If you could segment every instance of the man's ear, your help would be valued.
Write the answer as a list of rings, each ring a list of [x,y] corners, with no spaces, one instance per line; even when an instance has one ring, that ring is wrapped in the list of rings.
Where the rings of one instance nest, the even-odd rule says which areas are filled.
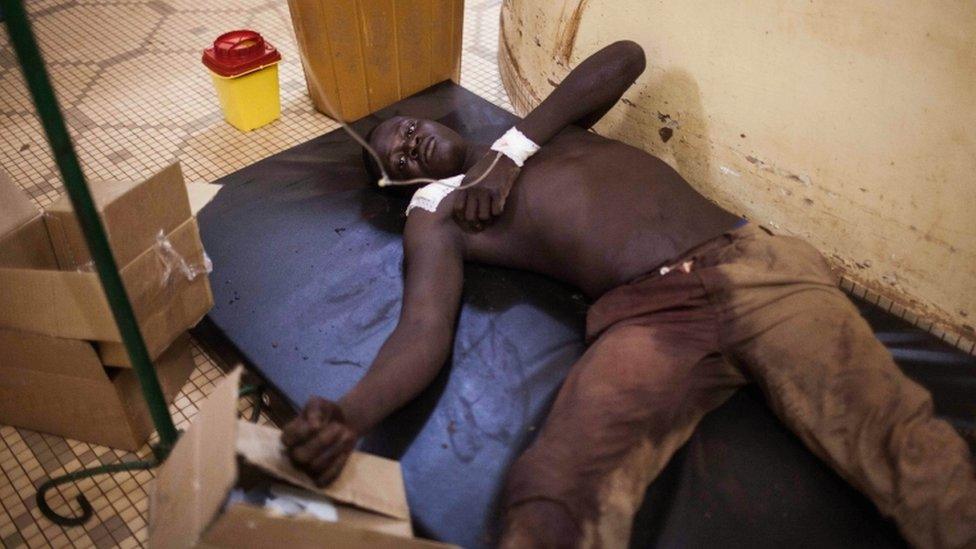
[[[367,148],[363,146],[362,151],[362,161],[371,185],[377,185],[383,174],[383,170],[376,160]],[[382,122],[374,126],[369,130],[363,138],[375,152],[375,147],[373,144],[372,139],[375,131]]]

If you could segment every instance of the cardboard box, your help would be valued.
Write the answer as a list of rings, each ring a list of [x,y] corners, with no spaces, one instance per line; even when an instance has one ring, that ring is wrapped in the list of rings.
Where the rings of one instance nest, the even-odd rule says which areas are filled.
[[[135,451],[144,444],[154,429],[134,371],[103,367],[91,343],[14,330],[0,329],[0,423],[12,425],[121,449]],[[154,363],[166,400],[171,401],[188,378],[194,367],[190,338],[183,333]]]
[[[6,233],[0,232],[0,267],[51,269],[57,269],[58,265],[43,218],[39,214],[37,217]]]
[[[222,185],[195,182],[191,182],[186,184],[186,189],[192,215],[196,216],[199,211],[214,198],[221,189]],[[131,368],[132,366],[123,343],[115,342],[97,341],[95,344],[102,363],[108,366]],[[153,360],[157,358],[150,351],[150,355]]]
[[[29,269],[0,268],[0,327],[36,332],[54,337],[115,342],[122,341],[108,302],[96,273]],[[146,344],[152,356],[157,356],[182,332],[196,324],[212,306],[213,300],[207,275],[189,279],[178,272],[170,272],[153,247],[119,271]],[[190,219],[168,236],[175,250],[188,261],[199,264],[204,261],[196,219]]]
[[[307,476],[293,467],[285,455],[275,428],[253,424],[237,418],[238,387],[241,373],[239,368],[223,379],[201,406],[193,424],[181,438],[168,458],[158,471],[150,505],[149,543],[154,548],[218,547],[334,547],[356,548],[447,547],[439,543],[413,538],[401,472],[397,462],[357,452],[353,454],[338,479],[326,489],[317,488]],[[304,516],[291,517],[278,514],[245,502],[236,502],[228,497],[231,490],[256,476],[288,483],[303,493],[327,496],[335,507],[333,521]]]
[[[115,260],[119,266],[127,265],[155,243],[157,233],[170,234],[192,216],[183,176],[179,163],[174,163],[144,181],[112,181],[90,182],[89,186],[94,203],[100,214]],[[45,210],[45,220],[61,270],[75,270],[92,260],[83,233],[68,196],[63,195]]]
[[[18,188],[4,171],[0,169],[0,267],[56,269],[58,266],[42,215],[34,206],[28,197]]]
[[[94,342],[100,359],[104,365],[117,367],[128,368],[132,367],[127,352],[123,343],[107,342]],[[150,355],[152,359],[157,358]]]
[[[93,272],[55,270],[50,260],[50,245],[43,242],[40,223],[51,229],[53,223],[42,223],[39,211],[30,216],[33,205],[8,181],[0,181],[0,196],[9,198],[0,204],[0,219],[15,219],[1,227],[11,229],[0,236],[7,249],[39,251],[0,257],[0,328],[34,332],[54,337],[121,343],[121,338],[97,274]],[[145,195],[174,201],[172,220],[152,207],[142,227],[133,230],[132,240],[146,245],[129,263],[119,262],[121,276],[151,357],[158,357],[183,332],[197,323],[214,303],[206,274],[188,277],[174,263],[174,257],[191,265],[203,265],[205,257],[195,219],[191,217],[185,188],[181,195],[175,192],[179,168],[171,166],[147,181],[147,186],[158,189]],[[135,222],[113,208],[143,194],[132,190],[122,193],[116,189],[105,194],[107,203],[112,206],[102,217],[117,219],[116,227],[130,225]],[[174,217],[183,217],[182,221],[166,235],[174,253],[164,253],[156,243],[157,222],[172,225]],[[110,233],[117,258],[131,256],[134,245],[115,242],[129,239],[117,231]],[[74,238],[66,223],[55,222],[66,241]]]
[[[122,368],[133,368],[124,344],[120,342],[104,342],[96,341],[92,342],[103,365],[111,367]],[[160,353],[155,353],[150,350],[150,358],[154,361],[158,358]]]

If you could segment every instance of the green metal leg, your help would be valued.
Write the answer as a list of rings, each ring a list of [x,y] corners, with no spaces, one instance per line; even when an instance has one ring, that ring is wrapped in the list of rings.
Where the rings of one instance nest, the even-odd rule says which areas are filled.
[[[81,525],[88,521],[93,514],[93,508],[84,494],[80,494],[75,498],[82,512],[76,517],[67,517],[57,514],[47,503],[46,496],[49,491],[59,485],[73,482],[98,475],[127,471],[152,469],[159,464],[155,461],[136,461],[116,464],[111,464],[73,472],[59,477],[47,480],[38,489],[35,499],[39,509],[45,517],[62,526],[74,526]]]
[[[167,409],[167,405],[118,271],[117,265],[109,247],[108,240],[85,180],[48,77],[45,66],[21,0],[0,0],[0,8],[23,73],[72,204],[77,215],[128,355],[138,378],[153,421],[160,438],[160,443],[154,450],[157,460],[162,462],[175,444],[178,434]],[[88,475],[111,471],[100,468],[94,472],[80,472],[49,481],[38,494],[39,501],[50,487]],[[50,509],[45,503],[42,508]]]
[[[160,437],[160,451],[166,456],[176,440],[177,432],[168,411],[164,397],[121,279],[105,233],[76,155],[23,6],[21,0],[0,0],[9,34],[70,199],[78,217],[90,251],[131,362],[138,377],[154,423]]]

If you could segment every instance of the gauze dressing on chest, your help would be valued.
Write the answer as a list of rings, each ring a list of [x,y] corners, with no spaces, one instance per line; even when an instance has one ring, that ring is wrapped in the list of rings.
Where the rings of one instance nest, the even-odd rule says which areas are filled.
[[[450,178],[442,179],[435,183],[428,184],[415,192],[406,210],[407,216],[415,208],[419,208],[431,212],[435,212],[441,201],[459,186],[464,177],[464,173]]]

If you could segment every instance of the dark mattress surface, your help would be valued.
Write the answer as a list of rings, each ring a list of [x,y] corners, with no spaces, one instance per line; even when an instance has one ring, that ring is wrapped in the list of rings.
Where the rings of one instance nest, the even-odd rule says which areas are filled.
[[[405,201],[368,188],[358,146],[339,129],[261,161],[218,181],[224,187],[198,216],[204,243],[215,265],[211,277],[216,303],[208,318],[229,342],[296,408],[313,395],[337,399],[362,377],[382,342],[395,326],[402,292],[401,243]],[[451,361],[426,393],[389,419],[363,441],[363,450],[400,460],[418,534],[471,547],[491,545],[497,530],[497,500],[508,466],[532,438],[567,371],[583,349],[581,340],[586,303],[574,289],[524,272],[470,265],[465,270],[464,302]],[[754,389],[745,389],[708,417],[651,488],[635,523],[633,546],[778,546],[884,547],[902,545],[892,526],[779,424]],[[906,372],[934,391],[940,414],[957,421],[972,421],[976,376],[974,360],[890,315],[864,306],[865,314]],[[382,119],[401,113],[436,119],[472,139],[488,143],[514,123],[516,117],[447,82],[402,101],[353,125],[363,133]]]

